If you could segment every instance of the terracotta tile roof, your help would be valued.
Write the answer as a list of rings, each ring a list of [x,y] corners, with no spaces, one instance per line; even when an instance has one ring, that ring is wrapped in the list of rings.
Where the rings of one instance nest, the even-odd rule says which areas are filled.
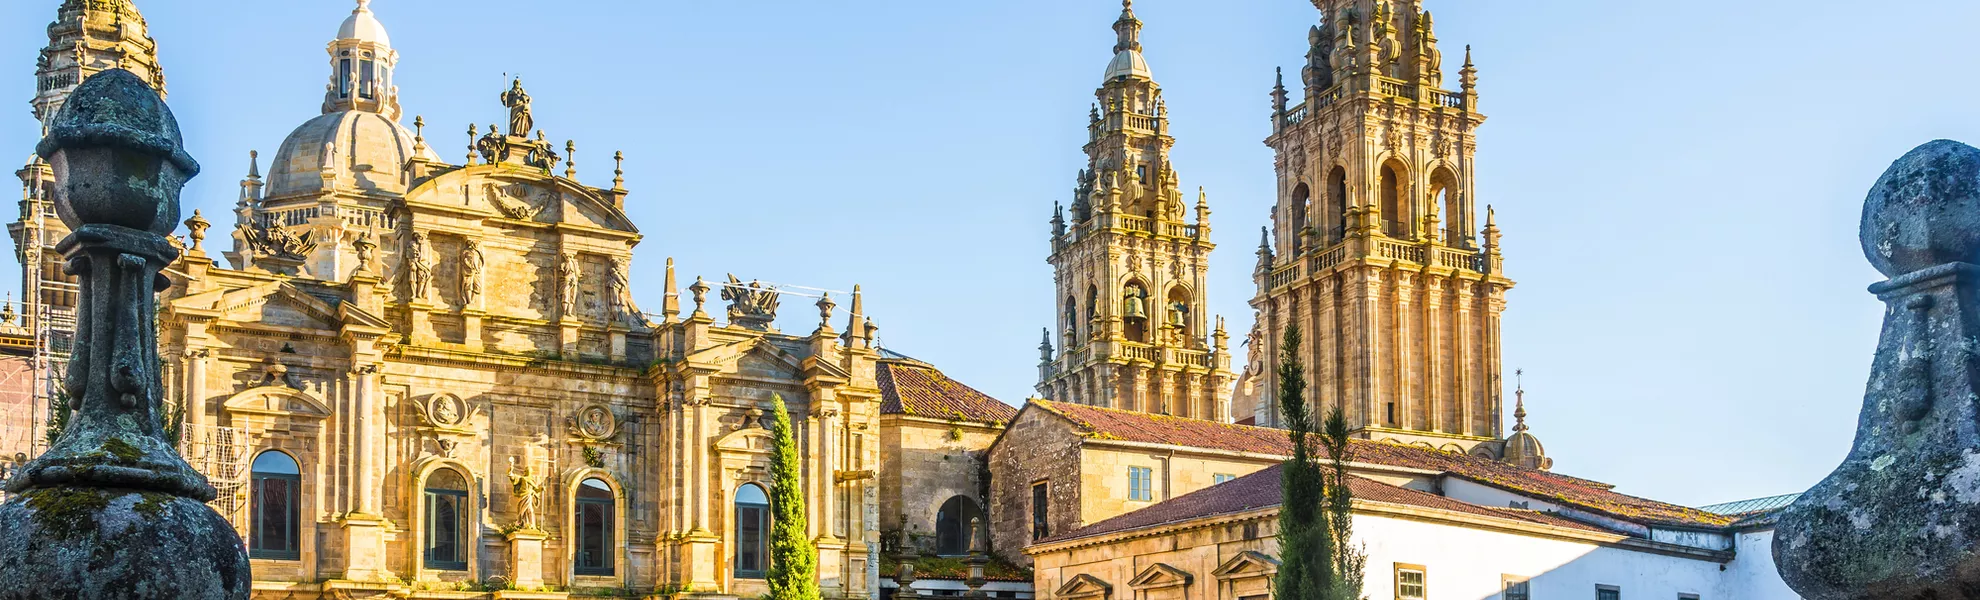
[[[1583,510],[1641,524],[1716,529],[1732,524],[1733,517],[1616,493],[1606,484],[1549,472],[1523,468],[1484,458],[1396,444],[1357,440],[1352,446],[1355,462],[1435,471]],[[1284,430],[1221,423],[1046,401],[1034,400],[1034,405],[1068,419],[1089,438],[1187,446],[1206,449],[1283,456],[1291,455],[1292,443]]]
[[[1038,543],[1052,543],[1098,536],[1277,507],[1281,505],[1283,464],[1272,466],[1251,475],[1152,505],[1142,509],[1043,540]],[[1603,533],[1618,533],[1597,526],[1541,512],[1484,507],[1462,502],[1436,495],[1356,477],[1350,484],[1356,500],[1435,509]]]
[[[948,377],[939,370],[921,363],[902,360],[887,360],[879,363],[876,376],[882,396],[881,414],[895,414],[986,423],[1007,423],[1016,416],[1018,409]]]

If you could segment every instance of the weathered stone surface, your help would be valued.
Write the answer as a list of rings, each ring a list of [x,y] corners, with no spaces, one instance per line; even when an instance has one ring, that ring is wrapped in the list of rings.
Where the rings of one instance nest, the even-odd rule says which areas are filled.
[[[1866,255],[1890,280],[1870,288],[1888,307],[1853,447],[1841,467],[1783,512],[1775,547],[1779,570],[1787,583],[1809,600],[1980,598],[1980,412],[1975,412],[1980,370],[1973,351],[1980,326],[1980,220],[1980,150],[1956,142],[1937,141],[1920,147],[1896,162],[1869,193],[1860,230]]]
[[[157,337],[155,292],[167,284],[158,273],[180,253],[165,237],[178,217],[178,193],[198,167],[182,150],[176,122],[154,90],[130,72],[110,69],[79,85],[39,148],[57,172],[57,211],[74,232],[57,246],[80,287],[77,340],[63,386],[70,422],[49,450],[8,479],[6,490],[15,494],[0,506],[0,600],[39,598],[236,600],[249,597],[249,566],[243,544],[229,523],[202,502],[215,498],[215,489],[179,455],[165,429]]]

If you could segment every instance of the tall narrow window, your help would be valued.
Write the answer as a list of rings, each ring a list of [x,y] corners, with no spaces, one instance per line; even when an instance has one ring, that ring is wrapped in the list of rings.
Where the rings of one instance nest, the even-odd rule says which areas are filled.
[[[1417,565],[1396,564],[1395,569],[1396,593],[1395,597],[1399,600],[1421,600],[1427,597],[1427,571],[1425,567]]]
[[[339,59],[338,76],[339,96],[342,98],[349,98],[351,94],[353,82],[353,67],[352,60],[348,58]]]
[[[764,489],[756,484],[746,484],[737,490],[735,503],[736,531],[735,576],[744,579],[763,579],[769,566],[768,541],[770,518],[768,498]]]
[[[1327,211],[1325,223],[1330,229],[1328,238],[1330,243],[1336,242],[1345,236],[1347,224],[1347,209],[1349,202],[1345,169],[1337,167],[1330,173],[1327,185]]]
[[[1380,204],[1381,217],[1386,224],[1387,234],[1393,237],[1406,237],[1409,217],[1404,214],[1406,204],[1403,200],[1405,184],[1399,171],[1392,165],[1385,165],[1381,172]]]
[[[1502,577],[1503,587],[1502,600],[1531,600],[1530,584],[1526,577],[1506,575]]]
[[[1605,585],[1597,585],[1596,600],[1621,600],[1622,596],[1619,586]]]
[[[603,480],[587,479],[580,484],[575,499],[576,539],[575,573],[581,575],[613,575],[615,563],[615,497],[610,487]]]
[[[300,471],[295,460],[283,452],[267,450],[255,458],[251,470],[252,517],[249,541],[250,556],[258,559],[295,560],[299,558],[298,506]]]
[[[453,469],[440,469],[429,476],[424,490],[425,510],[425,563],[427,568],[442,570],[466,570],[470,548],[468,541],[469,517],[473,511],[468,502],[468,488],[466,479]]]
[[[1289,207],[1292,213],[1290,221],[1295,250],[1303,249],[1310,237],[1307,230],[1310,226],[1309,220],[1312,215],[1312,208],[1310,188],[1302,182],[1293,191]]]
[[[368,58],[361,61],[359,73],[360,78],[358,91],[361,98],[370,99],[375,97],[376,69],[374,60]]]
[[[1042,481],[1032,484],[1031,514],[1032,518],[1032,539],[1035,541],[1044,539],[1050,536],[1050,526],[1048,510],[1049,506],[1049,482]]]
[[[936,520],[937,546],[937,554],[947,556],[963,555],[969,553],[972,533],[970,524],[983,516],[975,501],[967,497],[958,495],[951,498],[938,510]]]
[[[1133,501],[1153,501],[1152,486],[1152,469],[1143,467],[1128,467],[1130,482],[1129,499]]]

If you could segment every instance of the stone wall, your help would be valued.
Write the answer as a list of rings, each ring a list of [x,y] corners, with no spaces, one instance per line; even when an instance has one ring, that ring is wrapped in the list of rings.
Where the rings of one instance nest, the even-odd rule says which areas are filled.
[[[1080,451],[1081,437],[1063,420],[1031,405],[1024,409],[990,451],[992,485],[990,514],[992,543],[998,555],[1018,565],[1030,565],[1030,559],[1022,550],[1033,541],[1031,505],[1033,484],[1047,483],[1050,509],[1049,524],[1052,534],[1070,531],[1083,524],[1078,510],[1082,493]]]
[[[957,496],[967,497],[988,515],[988,506],[982,461],[986,461],[988,450],[1002,431],[1000,427],[963,421],[946,421],[901,415],[884,415],[881,421],[881,461],[880,527],[884,535],[894,537],[909,550],[924,554],[935,552],[935,523],[938,510],[950,499]]]

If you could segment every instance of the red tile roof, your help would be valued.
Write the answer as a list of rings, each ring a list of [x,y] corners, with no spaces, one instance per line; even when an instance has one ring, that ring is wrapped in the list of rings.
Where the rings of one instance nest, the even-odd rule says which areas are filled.
[[[1275,465],[1250,475],[1173,499],[1038,542],[1051,543],[1079,539],[1278,507],[1281,503],[1283,465]],[[1355,477],[1349,481],[1356,500],[1435,509],[1602,533],[1618,533],[1597,526],[1539,512],[1485,507],[1462,502],[1428,493]]]
[[[921,363],[898,360],[886,360],[879,364],[876,377],[882,396],[881,413],[998,424],[1007,423],[1016,416],[1018,409],[948,377],[939,370]]]
[[[1616,493],[1606,484],[1544,471],[1524,468],[1484,458],[1396,444],[1357,440],[1351,447],[1355,462],[1435,471],[1593,513],[1644,524],[1701,528],[1718,528],[1730,525],[1734,519],[1713,513]],[[1276,456],[1290,456],[1293,445],[1284,430],[1222,423],[1046,401],[1034,400],[1035,405],[1072,422],[1088,438],[1174,445]]]

